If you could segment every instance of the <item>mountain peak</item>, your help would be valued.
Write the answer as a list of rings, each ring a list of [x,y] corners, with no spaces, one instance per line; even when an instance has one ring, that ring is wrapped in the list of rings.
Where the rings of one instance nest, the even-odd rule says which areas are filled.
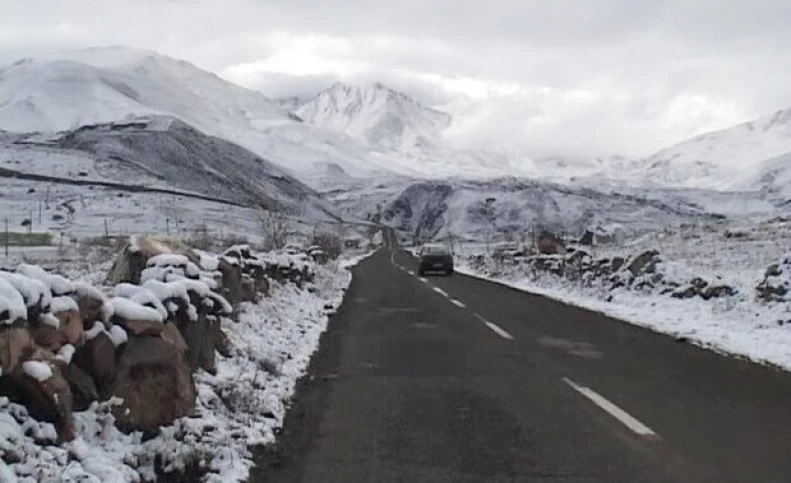
[[[364,142],[371,147],[381,150],[409,151],[438,138],[442,131],[450,125],[452,116],[425,106],[403,93],[395,90],[379,82],[360,84],[350,84],[337,82],[318,94],[315,98],[301,106],[295,113],[306,121],[328,129],[340,132]]]

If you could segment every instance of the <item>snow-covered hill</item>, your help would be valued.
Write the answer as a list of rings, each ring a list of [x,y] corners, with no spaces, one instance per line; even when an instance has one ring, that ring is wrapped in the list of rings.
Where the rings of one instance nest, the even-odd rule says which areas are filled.
[[[214,199],[227,200],[240,205],[273,209],[310,220],[333,219],[335,215],[333,206],[314,191],[278,167],[247,150],[221,138],[209,136],[172,117],[157,116],[88,126],[44,138],[40,136],[21,136],[10,145],[0,146],[0,167],[27,175],[35,175],[79,182],[88,190],[92,183],[96,186],[108,183],[194,193]]]
[[[209,134],[221,137],[250,149],[257,154],[309,179],[316,167],[329,163],[337,164],[352,175],[389,174],[389,169],[356,143],[334,132],[305,124],[259,92],[237,86],[191,64],[152,52],[119,47],[112,47],[70,52],[56,56],[22,60],[0,71],[0,129],[21,132],[66,130],[82,125],[121,120],[142,115],[167,115],[175,117]]]
[[[625,193],[595,190],[590,188],[524,179],[504,178],[478,181],[424,181],[362,187],[352,192],[334,192],[327,195],[345,212],[361,218],[380,220],[407,235],[422,240],[442,238],[448,235],[471,240],[483,240],[488,232],[496,239],[511,237],[518,239],[541,227],[564,232],[579,234],[585,229],[600,226],[620,225],[631,233],[702,220],[718,220],[724,217],[682,197],[666,196],[659,192],[648,195],[639,192]]]
[[[761,186],[745,186],[744,179],[760,179],[764,163],[770,159],[791,152],[791,109],[777,111],[770,115],[726,129],[704,134],[662,150],[653,155],[638,162],[629,177],[638,180],[647,180],[669,186],[717,189],[746,188],[755,189]]]
[[[408,96],[387,87],[380,83],[364,85],[351,85],[336,83],[296,110],[296,114],[306,121],[350,136],[377,150],[387,151],[412,152],[434,142],[451,122],[451,118],[448,114],[426,107]]]

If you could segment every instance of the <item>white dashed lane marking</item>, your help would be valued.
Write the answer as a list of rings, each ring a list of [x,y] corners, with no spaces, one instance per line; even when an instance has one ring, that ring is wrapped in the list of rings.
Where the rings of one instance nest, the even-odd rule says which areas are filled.
[[[458,307],[461,308],[466,308],[466,305],[460,301],[455,299],[450,299],[451,303],[452,303]]]
[[[415,274],[415,272],[411,270],[407,270],[409,271],[407,273],[412,276],[416,275]]]
[[[501,337],[510,340],[514,340],[513,336],[503,329],[495,324],[487,320],[480,315],[476,313],[475,316],[477,318],[485,325],[491,330]]]
[[[428,282],[428,280],[427,279],[423,277],[419,277],[419,279],[422,283],[427,284]]]
[[[441,289],[437,287],[433,287],[433,290],[437,293],[445,297],[449,297],[449,296],[446,292]]]
[[[594,391],[587,387],[579,385],[567,378],[563,378],[564,382],[622,423],[638,435],[658,439],[659,437],[654,431],[619,407]]]

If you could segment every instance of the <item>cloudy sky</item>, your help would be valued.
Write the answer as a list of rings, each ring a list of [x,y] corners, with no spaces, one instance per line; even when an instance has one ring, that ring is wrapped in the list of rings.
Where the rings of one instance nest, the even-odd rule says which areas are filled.
[[[534,154],[599,155],[617,153],[638,157],[702,131],[722,127],[791,106],[790,2],[786,0],[551,0],[342,0],[1,0],[0,31],[0,63],[58,49],[117,44],[151,49],[195,63],[230,80],[273,96],[309,95],[335,81],[381,81],[456,115],[459,121],[450,134],[468,142],[522,147]]]

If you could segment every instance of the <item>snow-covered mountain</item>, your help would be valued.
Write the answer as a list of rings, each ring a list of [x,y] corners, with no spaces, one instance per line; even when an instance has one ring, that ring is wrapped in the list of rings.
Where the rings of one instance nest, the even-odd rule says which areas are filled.
[[[695,188],[719,189],[746,188],[755,189],[761,186],[746,186],[743,180],[760,178],[765,161],[791,152],[791,109],[777,111],[770,115],[726,129],[703,134],[660,151],[636,163],[630,176],[632,179],[647,180],[668,186],[679,186]]]
[[[152,52],[119,47],[112,47],[70,52],[56,56],[22,60],[0,70],[0,129],[20,132],[61,130],[144,115],[167,115],[175,117],[209,134],[221,137],[250,149],[257,154],[308,179],[316,168],[328,163],[336,164],[352,175],[371,175],[389,173],[389,169],[364,148],[336,133],[305,124],[259,92],[237,86],[191,64]]]
[[[359,140],[375,149],[385,151],[412,152],[434,142],[452,121],[450,115],[425,106],[406,95],[389,88],[380,83],[364,85],[351,85],[336,83],[297,109],[296,114],[307,122],[340,132]]]

